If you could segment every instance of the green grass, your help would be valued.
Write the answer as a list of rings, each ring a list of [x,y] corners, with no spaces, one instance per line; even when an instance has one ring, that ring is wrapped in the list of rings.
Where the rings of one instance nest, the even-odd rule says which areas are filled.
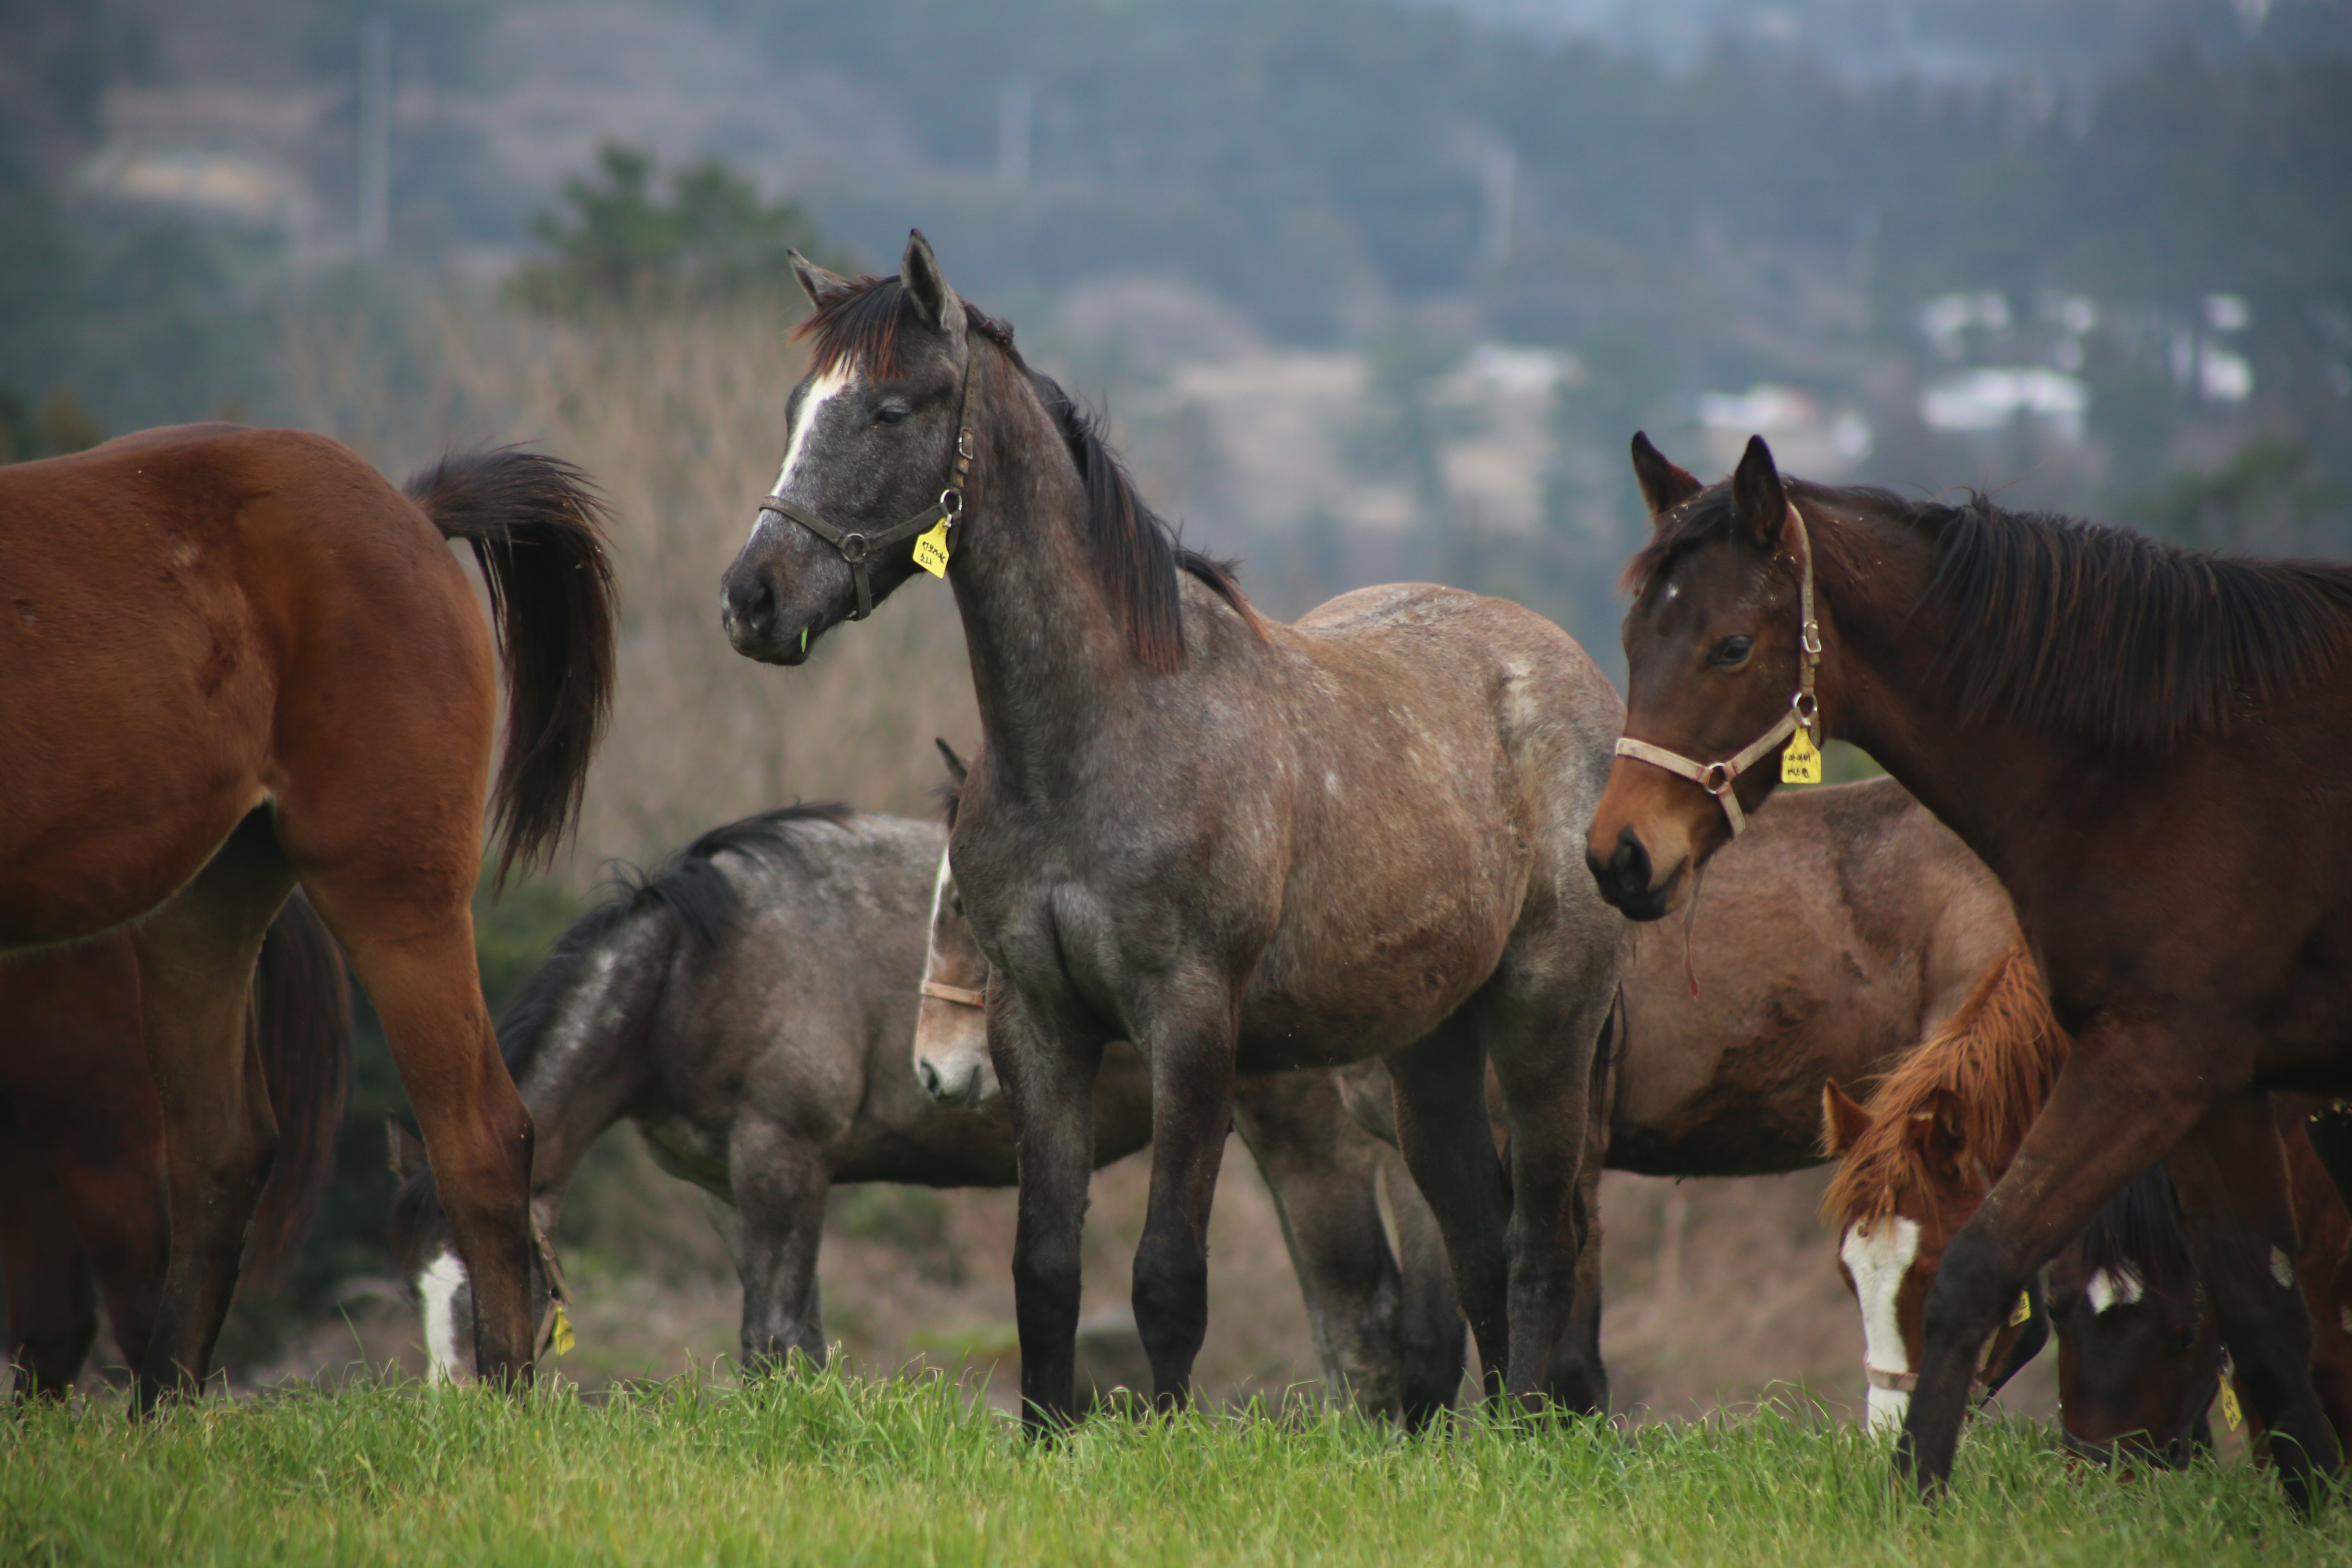
[[[1100,1416],[1055,1446],[1037,1446],[940,1379],[870,1384],[829,1374],[740,1392],[684,1381],[588,1405],[563,1392],[511,1402],[478,1392],[377,1385],[190,1406],[142,1425],[111,1409],[33,1410],[0,1421],[0,1563],[1506,1563],[1903,1564],[2342,1563],[2352,1547],[2352,1506],[2340,1502],[2313,1525],[2289,1516],[2270,1477],[2241,1465],[2131,1482],[2072,1471],[2037,1429],[1980,1426],[1967,1439],[1952,1495],[1935,1511],[1899,1500],[1889,1484],[1886,1449],[1851,1429],[1764,1413],[1720,1424],[1620,1430],[1587,1422],[1528,1432],[1473,1422],[1453,1434],[1406,1439],[1347,1415],[1201,1415],[1140,1424]]]

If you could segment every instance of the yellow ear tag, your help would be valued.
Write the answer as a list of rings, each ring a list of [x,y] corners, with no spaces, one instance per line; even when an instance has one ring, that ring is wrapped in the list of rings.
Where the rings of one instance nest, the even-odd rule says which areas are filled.
[[[553,1353],[559,1357],[566,1353],[574,1346],[575,1338],[565,1306],[560,1302],[555,1305],[550,1344]]]
[[[2242,1425],[2242,1414],[2232,1381],[2226,1374],[2221,1384],[2221,1401],[2222,1416],[2226,1429],[2235,1430]]]
[[[1814,745],[1808,729],[1801,726],[1793,733],[1782,754],[1780,782],[1789,784],[1813,784],[1822,782],[1822,755]]]
[[[2022,1292],[2008,1320],[2008,1326],[2014,1327],[2026,1323],[2032,1316],[2031,1294]]]
[[[918,539],[914,547],[913,559],[918,565],[936,577],[943,579],[949,560],[949,524],[944,519]]]

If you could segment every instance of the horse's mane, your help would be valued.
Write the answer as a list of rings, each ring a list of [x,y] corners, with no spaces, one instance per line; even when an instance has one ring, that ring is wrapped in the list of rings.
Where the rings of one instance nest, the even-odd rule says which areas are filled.
[[[2186,1291],[2196,1284],[2199,1275],[2177,1194],[2161,1163],[2142,1170],[2093,1220],[2081,1237],[2080,1253],[2084,1278],[2096,1271],[2130,1275],[2150,1289],[2172,1294]]]
[[[769,858],[793,849],[798,828],[808,823],[844,824],[853,813],[840,803],[810,803],[775,809],[709,829],[648,871],[616,863],[612,869],[605,900],[575,921],[542,964],[527,980],[498,1024],[502,1054],[511,1074],[519,1079],[528,1068],[552,1018],[583,967],[618,924],[655,907],[665,910],[692,952],[706,954],[733,937],[743,915],[740,891],[713,863],[721,853]]]
[[[2352,566],[2325,562],[2261,560],[2171,545],[2124,528],[2050,514],[2003,510],[1975,492],[1961,506],[1915,500],[1875,488],[1831,489],[1790,481],[1788,493],[1838,516],[1884,517],[1927,538],[1934,553],[1931,575],[1919,606],[1943,616],[1946,627],[1937,662],[1957,683],[1965,720],[2002,712],[2025,725],[2058,731],[2101,748],[2161,747],[2189,734],[2220,732],[2247,712],[2332,670],[2352,648]],[[1626,585],[1637,593],[1683,549],[1730,533],[1738,524],[1728,483],[1708,488],[1667,514],[1626,571]]]
[[[1875,1087],[1865,1104],[1869,1123],[1846,1152],[1821,1206],[1841,1228],[1874,1226],[1891,1214],[1903,1193],[1929,1184],[1930,1175],[1914,1134],[1915,1123],[1948,1106],[1958,1112],[1960,1144],[1987,1167],[1988,1178],[1999,1174],[2047,1098],[2072,1045],[2052,1014],[2038,967],[2020,941],[2013,941],[1946,1023],[1930,1038],[1898,1062]]]
[[[1028,382],[1054,421],[1076,466],[1087,500],[1087,535],[1095,577],[1138,657],[1152,669],[1167,672],[1181,666],[1185,656],[1180,591],[1181,574],[1193,575],[1218,595],[1254,632],[1263,633],[1263,621],[1242,593],[1231,563],[1183,547],[1175,531],[1141,500],[1125,467],[1101,436],[1098,419],[1080,407],[1053,379],[1029,367],[1015,346],[1012,327],[963,301],[968,329],[994,345]],[[861,365],[878,380],[896,375],[898,337],[907,324],[921,321],[919,307],[899,279],[866,276],[854,279],[800,324],[793,336],[810,340],[813,370],[819,374],[844,364]]]

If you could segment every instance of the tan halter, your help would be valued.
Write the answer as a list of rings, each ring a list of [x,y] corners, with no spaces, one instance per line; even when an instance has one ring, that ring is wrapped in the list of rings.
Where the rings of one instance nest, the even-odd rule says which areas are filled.
[[[1799,689],[1791,697],[1790,711],[1762,736],[1727,759],[1702,763],[1658,745],[1626,735],[1615,742],[1615,753],[1646,763],[1693,782],[1721,803],[1735,839],[1745,828],[1745,816],[1733,791],[1738,777],[1757,761],[1777,750],[1801,727],[1818,749],[1820,740],[1815,681],[1822,647],[1814,606],[1813,557],[1803,520],[1793,501],[1788,501],[1788,520],[1801,552],[1801,634]]]
[[[961,1005],[980,1008],[985,1005],[984,993],[981,990],[965,988],[927,979],[921,983],[920,990],[922,994]]]

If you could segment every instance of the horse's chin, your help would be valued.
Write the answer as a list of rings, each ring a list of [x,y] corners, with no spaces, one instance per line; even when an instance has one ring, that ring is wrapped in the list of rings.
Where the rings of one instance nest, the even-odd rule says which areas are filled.
[[[1690,895],[1689,862],[1685,858],[1665,878],[1633,893],[1603,882],[1601,895],[1628,919],[1637,922],[1653,922],[1682,911]]]

